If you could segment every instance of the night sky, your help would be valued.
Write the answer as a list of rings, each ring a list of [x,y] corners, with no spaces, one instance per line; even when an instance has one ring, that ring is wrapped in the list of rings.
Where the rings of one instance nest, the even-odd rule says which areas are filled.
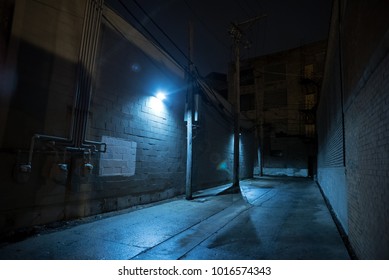
[[[242,42],[251,42],[251,47],[247,49],[242,48],[241,59],[258,56],[291,48],[298,47],[303,44],[325,39],[327,38],[332,4],[332,0],[211,0],[207,1],[191,0],[106,0],[107,4],[117,11],[143,33],[159,42],[167,52],[173,56],[182,66],[187,66],[188,47],[189,35],[188,29],[189,22],[193,21],[194,35],[194,63],[200,74],[204,76],[211,72],[227,72],[227,65],[233,59],[232,44],[232,39],[228,33],[232,22],[239,23],[260,15],[267,15],[245,30],[246,34]]]

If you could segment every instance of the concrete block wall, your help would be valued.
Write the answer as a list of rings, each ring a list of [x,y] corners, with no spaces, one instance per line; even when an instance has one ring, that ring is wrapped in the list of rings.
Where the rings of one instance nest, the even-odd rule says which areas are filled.
[[[130,141],[107,136],[102,136],[102,142],[106,143],[108,148],[106,152],[100,154],[99,169],[99,176],[114,176],[118,175],[123,176],[134,176],[136,169],[136,159],[137,143],[133,141]]]
[[[223,184],[232,180],[233,156],[233,123],[231,117],[226,114],[221,112],[215,108],[206,104],[205,92],[200,99],[199,114],[199,119],[194,129],[193,150],[193,176],[192,181],[194,189],[199,190],[217,184]]]
[[[64,159],[64,155],[52,146],[37,143],[36,148],[39,152],[33,153],[31,174],[18,172],[18,165],[28,163],[28,150],[34,133],[44,133],[67,138],[70,134],[71,108],[74,100],[77,70],[77,65],[86,1],[38,1],[16,0],[14,4],[9,44],[6,50],[5,62],[0,66],[6,78],[1,82],[0,155],[0,205],[0,233],[17,229],[64,219],[67,215],[64,205],[68,198],[68,188],[66,184],[66,175],[60,171],[57,164]]]
[[[86,1],[37,1],[17,0],[15,4],[10,40],[7,51],[7,58],[3,67],[6,79],[2,85],[1,105],[0,133],[2,146],[9,148],[23,148],[28,147],[33,133],[44,133],[65,137],[69,136],[72,102],[73,104],[77,67],[77,62],[82,30],[83,17]]]
[[[184,119],[186,84],[185,78],[165,65],[169,62],[166,58],[158,60],[158,53],[148,56],[146,50],[131,43],[104,19],[101,25],[99,45],[94,73],[89,73],[92,80],[91,96],[85,140],[102,141],[107,145],[106,153],[83,154],[75,152],[63,152],[63,147],[51,141],[38,141],[34,148],[31,173],[17,172],[19,164],[26,164],[32,136],[36,133],[64,137],[69,134],[77,82],[77,63],[86,1],[65,1],[55,2],[58,6],[52,6],[50,1],[35,1],[17,0],[12,33],[19,48],[9,49],[12,58],[7,57],[7,71],[19,71],[12,74],[19,77],[2,97],[10,97],[1,104],[6,110],[1,115],[6,125],[1,134],[0,167],[0,238],[20,230],[55,222],[89,216],[174,197],[184,193],[186,160],[186,126]],[[220,159],[229,159],[232,151],[227,148],[232,138],[224,137],[231,132],[223,119],[212,114],[204,116],[206,131],[195,140],[207,144],[210,131],[220,131],[210,141],[216,154],[197,159],[195,164],[200,169]],[[213,186],[229,179],[222,171],[217,174],[207,171],[199,175],[201,187]],[[250,176],[251,162],[242,153],[242,177]],[[163,102],[154,97],[158,90],[165,90],[167,97]],[[28,41],[22,38],[34,38],[33,33],[38,33],[40,40]],[[204,102],[200,111],[207,111],[211,105]],[[90,172],[83,166],[86,162],[94,166]],[[47,18],[51,19],[48,33],[44,23]],[[243,147],[250,147],[249,141],[243,140]],[[67,164],[67,169],[61,168],[61,164]]]
[[[101,185],[99,192],[99,199],[110,199],[114,202],[107,202],[106,207],[112,211],[140,204],[169,198],[183,193],[185,184],[186,142],[186,129],[184,121],[185,95],[185,88],[185,81],[173,75],[153,61],[142,51],[129,42],[119,34],[104,21],[101,33],[101,44],[98,60],[94,94],[92,98],[88,131],[88,139],[100,141],[104,141],[107,145],[107,152],[95,159],[98,167],[93,178],[94,183]],[[157,90],[166,90],[167,100],[160,101],[155,97]]]
[[[203,93],[200,98],[199,113],[199,119],[194,129],[193,150],[193,177],[192,181],[194,190],[199,190],[205,188],[227,183],[232,181],[233,172],[234,146],[234,136],[232,115],[226,111],[222,112],[220,107],[216,106],[212,106],[205,93]],[[240,149],[239,153],[240,157],[240,179],[253,178],[253,163],[255,155],[254,134],[248,130],[242,129],[240,140]]]

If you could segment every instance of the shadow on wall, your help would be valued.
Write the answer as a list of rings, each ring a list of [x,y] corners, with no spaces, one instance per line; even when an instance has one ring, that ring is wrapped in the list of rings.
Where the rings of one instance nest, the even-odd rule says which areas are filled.
[[[1,208],[1,228],[5,231],[13,229],[46,223],[85,215],[84,205],[88,195],[77,195],[73,192],[80,191],[81,185],[86,183],[89,171],[84,169],[87,160],[90,165],[92,160],[90,152],[85,156],[86,149],[72,150],[75,146],[72,128],[80,128],[81,122],[77,126],[73,124],[75,111],[73,107],[77,68],[77,64],[27,42],[20,39],[16,66],[12,67],[8,65],[8,70],[15,69],[13,74],[15,87],[2,88],[2,103],[8,105],[4,119],[5,126],[2,141],[0,178],[3,183],[0,189],[2,199]],[[57,136],[36,137],[34,146],[32,140],[34,135],[43,133]],[[25,170],[17,167],[30,166]],[[30,152],[30,145],[34,152]]]

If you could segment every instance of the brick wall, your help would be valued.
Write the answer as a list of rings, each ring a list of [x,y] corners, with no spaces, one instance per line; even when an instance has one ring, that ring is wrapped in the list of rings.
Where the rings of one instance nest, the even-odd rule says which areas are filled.
[[[325,69],[317,113],[318,153],[318,167],[317,180],[325,195],[330,202],[336,216],[343,228],[345,232],[348,232],[348,200],[345,169],[344,162],[344,143],[342,105],[342,85],[340,71],[339,50],[337,47],[339,44],[339,33],[337,29],[338,11],[337,6],[334,5],[332,17],[332,27],[329,35],[328,46]]]
[[[389,259],[389,254],[389,208],[388,204],[389,198],[389,113],[389,84],[388,80],[389,66],[389,21],[386,15],[389,5],[388,1],[377,1],[373,4],[363,1],[334,1],[334,9],[330,35],[333,37],[329,44],[325,76],[320,99],[318,126],[320,126],[319,145],[319,174],[318,181],[345,228],[352,248],[359,259]],[[343,108],[344,134],[340,129],[342,121],[342,110]],[[341,215],[342,210],[347,209],[346,215]]]
[[[369,259],[389,259],[389,204],[389,134],[389,83],[387,78],[389,74],[389,55],[386,55],[369,78],[365,85],[356,95],[355,99],[348,104],[345,117],[347,157],[346,158],[348,191],[349,197],[349,224],[350,230],[349,237],[359,257]]]

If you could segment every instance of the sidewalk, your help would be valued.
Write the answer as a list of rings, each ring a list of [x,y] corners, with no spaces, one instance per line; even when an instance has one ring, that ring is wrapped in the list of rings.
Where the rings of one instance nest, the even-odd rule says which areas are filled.
[[[228,186],[223,186],[196,193],[193,200],[189,201],[179,198],[156,204],[136,210],[107,217],[65,229],[34,236],[20,242],[6,245],[0,248],[0,259],[59,259],[90,259],[94,260],[103,259],[247,259],[349,259],[348,253],[315,182],[304,178],[280,178],[267,177],[258,179],[241,181],[241,194],[219,194]]]

